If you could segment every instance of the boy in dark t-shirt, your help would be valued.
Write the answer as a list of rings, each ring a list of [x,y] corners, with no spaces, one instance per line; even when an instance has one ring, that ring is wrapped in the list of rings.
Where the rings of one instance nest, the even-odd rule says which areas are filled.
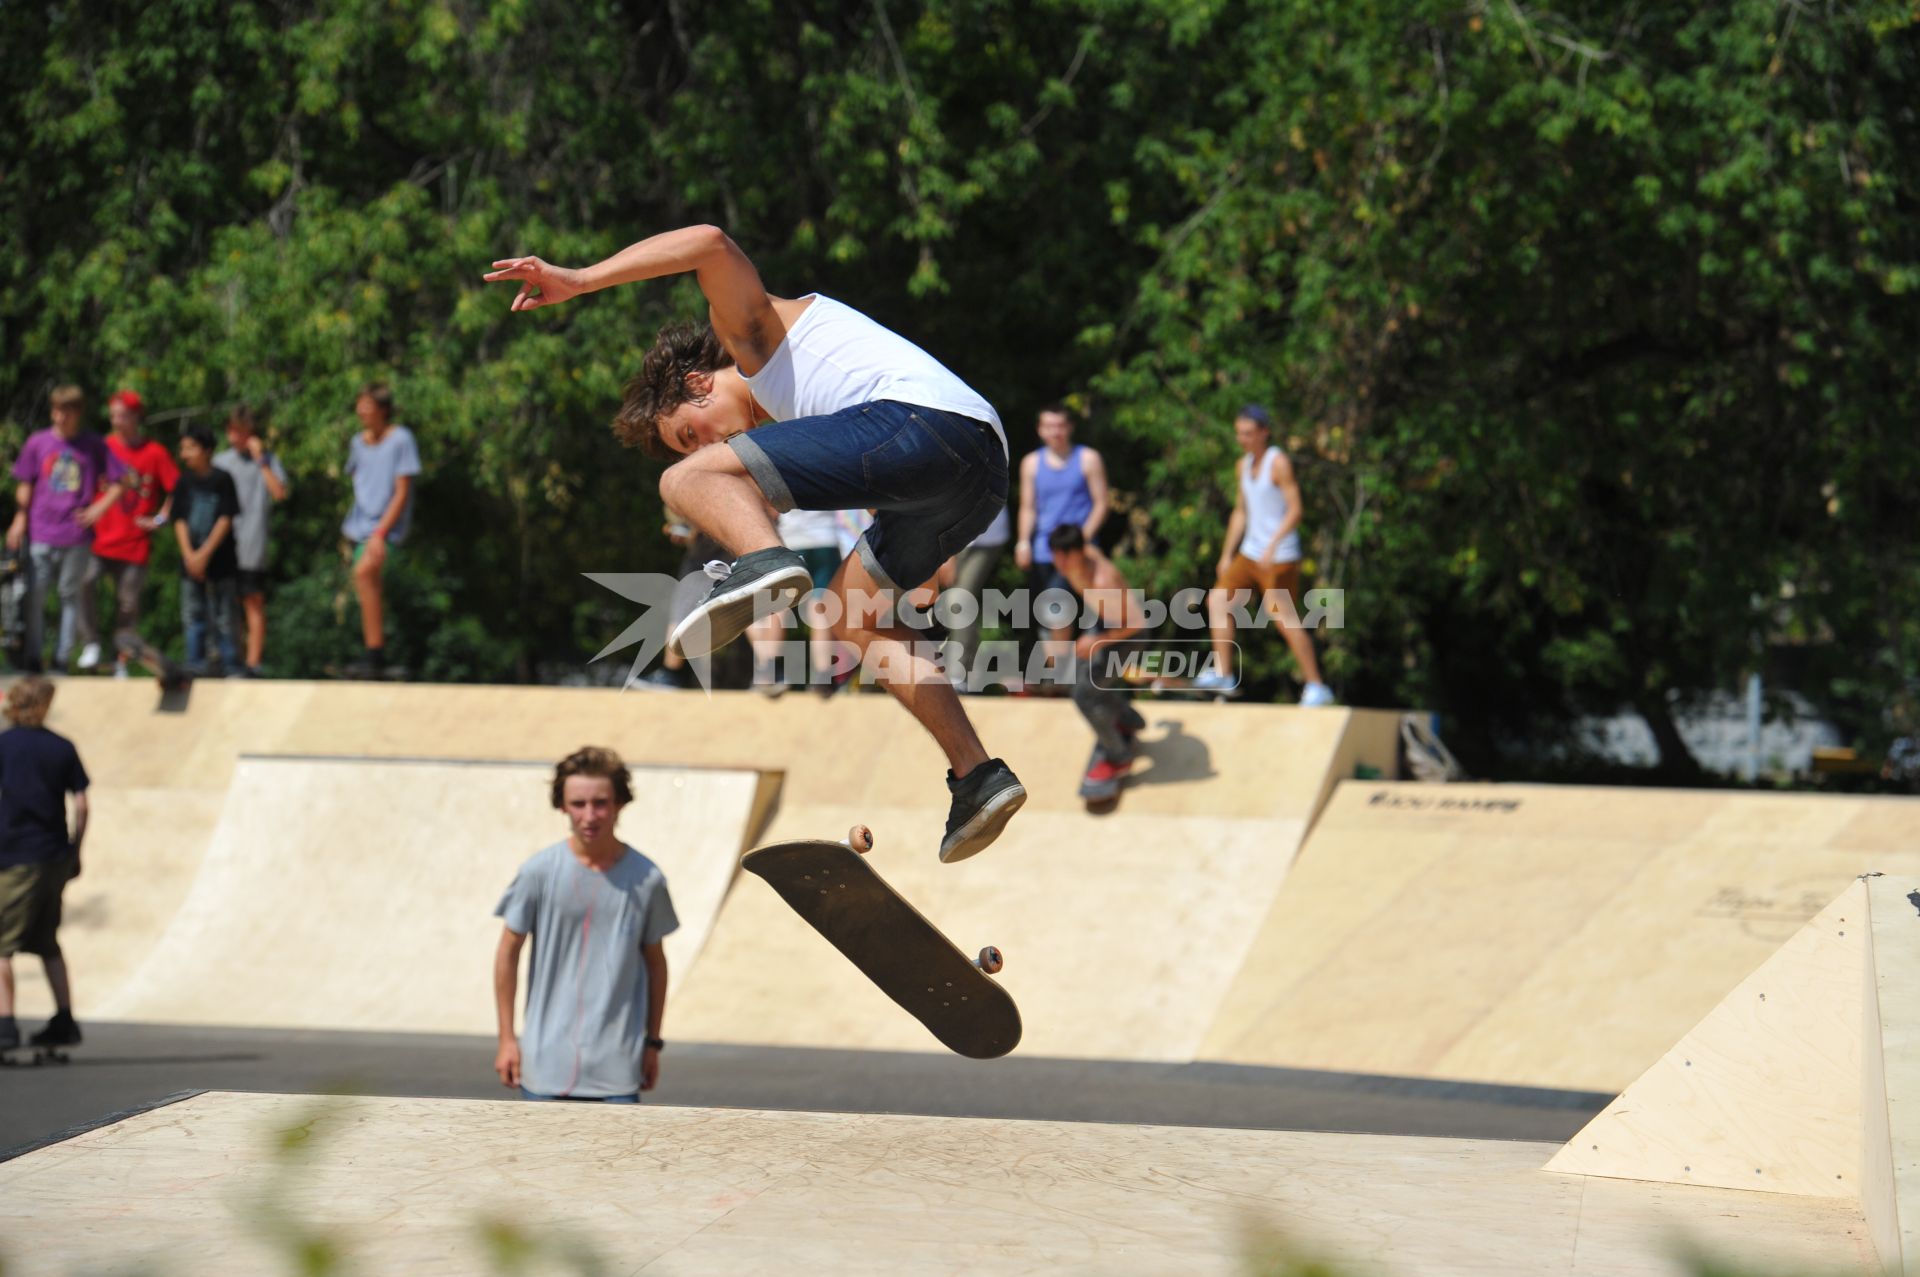
[[[14,726],[0,735],[0,1051],[21,1044],[14,1006],[13,954],[24,952],[41,957],[57,1009],[53,1018],[30,1042],[38,1048],[79,1044],[82,1035],[73,1017],[70,982],[57,937],[64,884],[80,875],[80,850],[88,818],[88,777],[72,742],[42,726],[55,691],[51,681],[37,675],[16,680],[6,696],[5,716]],[[66,825],[66,794],[74,794],[75,826],[70,837]]]
[[[219,649],[224,671],[232,675],[240,670],[233,634],[233,618],[237,599],[238,563],[232,528],[239,511],[237,491],[231,475],[213,465],[213,435],[207,427],[196,424],[184,430],[180,446],[182,473],[175,491],[175,527],[182,558],[181,607],[189,667],[198,670],[204,667],[209,625]]]

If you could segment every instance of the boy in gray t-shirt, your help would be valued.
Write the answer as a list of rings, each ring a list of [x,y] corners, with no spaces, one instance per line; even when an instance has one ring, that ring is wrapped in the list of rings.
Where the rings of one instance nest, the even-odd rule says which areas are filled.
[[[539,852],[523,864],[495,912],[506,924],[496,952],[494,975],[499,1035],[495,1069],[503,1084],[531,1100],[563,1099],[634,1103],[657,1082],[668,973],[662,942],[679,924],[659,866],[616,838],[618,813],[632,798],[630,773],[614,750],[586,746],[556,767],[551,801],[569,817],[570,837]],[[534,940],[528,975],[524,1043],[513,1027],[520,952],[530,935]]]

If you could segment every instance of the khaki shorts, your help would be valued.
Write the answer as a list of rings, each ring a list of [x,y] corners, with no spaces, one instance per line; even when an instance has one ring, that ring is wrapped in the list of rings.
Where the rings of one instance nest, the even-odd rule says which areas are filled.
[[[1278,563],[1263,569],[1257,561],[1243,554],[1236,553],[1231,560],[1226,571],[1217,578],[1214,589],[1232,592],[1247,590],[1250,596],[1263,597],[1270,591],[1281,590],[1296,602],[1301,582],[1301,566],[1298,560]]]
[[[56,935],[61,919],[61,900],[64,886],[74,875],[75,857],[70,853],[54,860],[25,865],[0,867],[0,958],[22,952],[48,958],[62,956]]]

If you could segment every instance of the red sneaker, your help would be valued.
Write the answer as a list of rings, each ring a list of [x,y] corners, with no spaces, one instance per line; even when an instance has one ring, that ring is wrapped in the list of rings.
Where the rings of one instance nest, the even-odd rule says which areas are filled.
[[[1115,784],[1130,771],[1131,761],[1117,762],[1102,758],[1089,769],[1085,777],[1086,783],[1098,786]]]

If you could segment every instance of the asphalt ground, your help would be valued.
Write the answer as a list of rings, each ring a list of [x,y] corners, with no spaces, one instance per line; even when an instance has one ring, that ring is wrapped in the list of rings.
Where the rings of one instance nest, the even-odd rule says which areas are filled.
[[[1210,1064],[1157,1064],[1014,1056],[984,1063],[946,1054],[842,1051],[670,1042],[650,1103],[689,1106],[858,1112],[1564,1141],[1613,1098],[1603,1094],[1313,1071]],[[518,1102],[492,1075],[493,1040],[483,1037],[209,1028],[94,1022],[68,1064],[0,1068],[0,1161],[189,1091],[210,1090],[470,1098]]]

